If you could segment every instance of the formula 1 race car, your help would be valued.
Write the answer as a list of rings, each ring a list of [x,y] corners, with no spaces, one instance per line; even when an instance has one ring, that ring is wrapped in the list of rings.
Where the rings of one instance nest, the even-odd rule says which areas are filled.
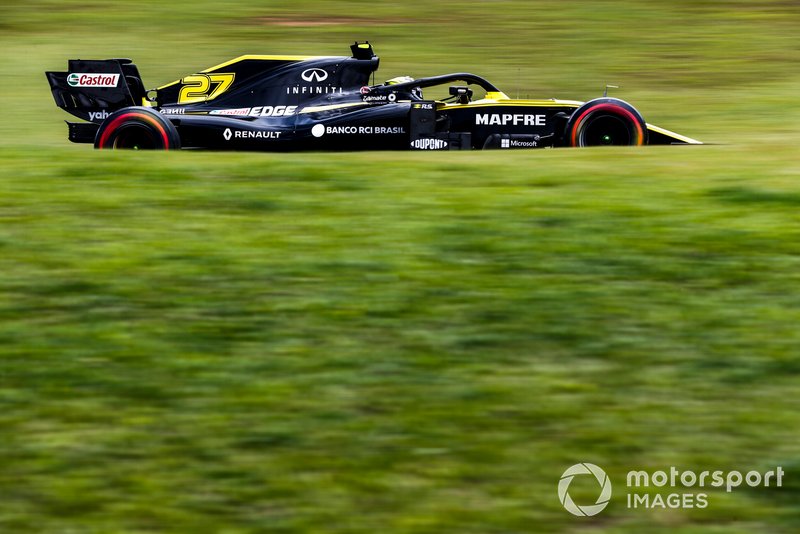
[[[46,72],[57,106],[87,122],[68,122],[70,140],[77,143],[94,143],[95,148],[150,149],[204,148],[218,150],[397,150],[510,149],[574,146],[669,144],[702,144],[695,140],[646,123],[638,111],[623,100],[605,97],[585,102],[552,99],[538,100],[511,99],[483,77],[468,73],[456,73],[418,79],[400,76],[382,84],[369,84],[380,63],[368,41],[351,45],[352,57],[242,56],[149,91],[144,86],[136,66],[128,59],[92,60],[69,60],[68,72]],[[424,98],[423,91],[439,87],[448,86],[448,96],[438,99]],[[482,90],[483,98],[473,100],[473,86]]]

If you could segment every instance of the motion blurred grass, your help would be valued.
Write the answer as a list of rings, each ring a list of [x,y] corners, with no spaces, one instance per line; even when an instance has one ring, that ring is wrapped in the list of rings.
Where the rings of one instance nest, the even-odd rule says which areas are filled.
[[[5,105],[0,139],[0,529],[4,532],[534,532],[681,533],[796,532],[800,524],[799,446],[800,201],[797,103],[800,13],[797,2],[628,2],[369,3],[365,2],[155,2],[123,3],[38,1],[0,5],[0,96]],[[381,56],[384,77],[468,70],[487,76],[511,94],[589,99],[611,82],[654,123],[722,146],[452,154],[326,154],[100,153],[70,144],[41,72],[63,68],[68,57],[134,57],[151,87],[242,53],[343,53],[354,38],[371,38]],[[629,469],[787,469],[786,488],[712,493],[708,510],[627,511],[622,482]],[[591,461],[607,469],[618,492],[602,516],[580,521],[562,510],[555,492],[562,470],[579,461]]]

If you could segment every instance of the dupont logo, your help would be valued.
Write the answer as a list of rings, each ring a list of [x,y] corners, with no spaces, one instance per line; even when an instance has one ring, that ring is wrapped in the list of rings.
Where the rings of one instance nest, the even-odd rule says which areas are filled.
[[[75,87],[100,88],[112,88],[117,87],[120,74],[90,73],[70,73],[67,78],[68,85]]]
[[[611,499],[612,493],[612,488],[610,480],[602,468],[590,463],[583,463],[574,465],[566,470],[563,474],[559,482],[558,489],[558,495],[561,503],[567,511],[576,516],[584,517],[597,515],[605,509]],[[571,497],[568,491],[570,486],[575,476],[590,475],[595,477],[600,487],[600,494],[594,505],[577,505]]]
[[[448,146],[448,142],[443,140],[437,139],[433,139],[425,138],[423,139],[418,139],[411,142],[411,147],[416,149],[423,150],[440,150],[445,148]]]
[[[328,72],[323,69],[317,68],[313,68],[305,70],[301,74],[301,78],[305,81],[310,83],[315,82],[319,83],[325,81],[328,77]]]

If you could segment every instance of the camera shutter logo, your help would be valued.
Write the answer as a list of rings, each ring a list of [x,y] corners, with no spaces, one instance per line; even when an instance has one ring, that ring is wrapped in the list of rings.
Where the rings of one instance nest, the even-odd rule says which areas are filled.
[[[328,77],[328,72],[322,69],[318,68],[312,68],[306,70],[301,73],[301,78],[305,81],[310,83],[310,82],[314,81],[318,83],[325,81]]]
[[[604,510],[609,503],[612,493],[612,488],[610,480],[604,471],[599,467],[590,463],[583,463],[574,465],[566,470],[563,474],[559,482],[558,491],[559,500],[566,510],[576,516],[593,516],[598,514]],[[593,475],[596,479],[601,488],[601,493],[594,505],[579,506],[574,503],[568,492],[569,487],[574,477],[580,475]]]

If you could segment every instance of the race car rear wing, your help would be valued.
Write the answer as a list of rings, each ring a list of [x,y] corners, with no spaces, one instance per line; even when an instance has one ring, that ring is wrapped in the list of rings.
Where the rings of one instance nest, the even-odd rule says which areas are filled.
[[[45,72],[47,77],[56,105],[75,116],[84,120],[99,124],[114,111],[129,106],[142,105],[146,92],[137,67],[128,59],[109,59],[107,60],[68,60],[68,72]]]

